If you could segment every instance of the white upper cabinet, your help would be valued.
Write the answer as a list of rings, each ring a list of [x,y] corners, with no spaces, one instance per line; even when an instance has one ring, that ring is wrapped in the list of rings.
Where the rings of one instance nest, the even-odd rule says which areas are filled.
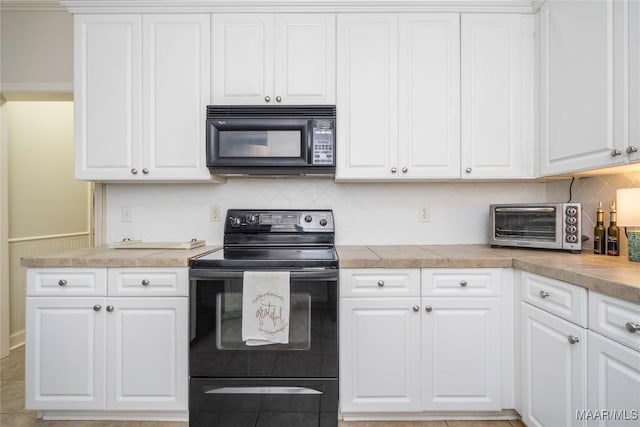
[[[627,73],[628,77],[628,96],[625,100],[629,103],[624,107],[628,109],[628,115],[622,115],[627,118],[625,126],[629,129],[627,134],[628,139],[622,143],[625,153],[628,154],[630,162],[636,162],[640,161],[640,2],[636,1],[627,1],[628,8],[620,8],[623,13],[623,19],[627,23],[622,27],[628,30],[628,34],[623,34],[623,37],[627,37],[628,47]]]
[[[624,135],[626,116],[624,112],[627,98],[637,120],[638,114],[638,65],[632,61],[628,63],[629,68],[625,69],[625,40],[630,35],[636,38],[629,43],[631,56],[637,58],[638,41],[637,2],[620,1],[572,2],[546,2],[540,11],[541,35],[541,92],[540,175],[549,175],[621,164],[628,160]],[[631,79],[633,91],[627,92],[627,72]],[[637,123],[631,125],[632,130],[629,135],[638,132]],[[629,11],[635,11],[637,21],[630,19]],[[637,147],[640,143],[636,141],[627,143]],[[623,23],[629,17],[629,25]]]
[[[513,14],[462,14],[461,78],[462,94],[462,178],[477,179],[533,177],[533,23],[532,18]]]
[[[209,80],[210,58],[210,20],[208,15],[76,15],[75,20],[75,68],[76,178],[101,181],[122,180],[141,181],[150,180],[210,180],[211,176],[205,164],[205,134],[204,117],[210,94]]]
[[[459,178],[459,14],[339,14],[338,19],[338,150],[336,179],[388,180],[407,179]]]
[[[212,25],[212,96],[214,104],[249,104],[266,105],[289,104],[335,104],[335,16],[331,14],[214,14]]]

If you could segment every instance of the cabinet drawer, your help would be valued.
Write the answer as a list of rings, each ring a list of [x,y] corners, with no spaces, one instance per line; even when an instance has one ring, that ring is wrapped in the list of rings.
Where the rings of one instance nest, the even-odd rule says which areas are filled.
[[[590,291],[589,296],[589,329],[596,331],[609,338],[640,351],[640,305]]]
[[[107,272],[106,268],[31,268],[27,270],[27,296],[59,296],[63,295],[74,296],[106,296]]]
[[[110,268],[108,272],[108,291],[110,296],[148,296],[152,295],[175,296],[188,296],[188,267],[181,267],[179,268]]]
[[[565,319],[584,327],[587,325],[587,289],[554,279],[526,272],[521,272],[522,288],[522,300]]]
[[[420,296],[420,269],[340,269],[340,297],[390,296]]]
[[[489,268],[473,269],[450,269],[422,269],[422,295],[425,296],[485,296],[495,296],[501,294],[501,270]]]

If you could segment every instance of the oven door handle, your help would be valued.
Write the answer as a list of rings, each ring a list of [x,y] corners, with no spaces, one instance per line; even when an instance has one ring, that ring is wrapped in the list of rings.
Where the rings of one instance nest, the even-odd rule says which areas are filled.
[[[337,280],[339,275],[338,270],[333,268],[328,269],[322,268],[314,269],[314,268],[290,271],[290,280]],[[213,279],[238,279],[243,277],[243,270],[204,269],[198,269],[190,268],[190,280]],[[287,271],[285,270],[263,270],[266,271]]]

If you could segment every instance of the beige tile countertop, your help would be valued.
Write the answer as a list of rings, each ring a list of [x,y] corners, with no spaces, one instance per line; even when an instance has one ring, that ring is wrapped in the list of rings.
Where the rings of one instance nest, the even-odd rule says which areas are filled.
[[[341,268],[470,268],[479,267],[514,268],[542,275],[575,284],[598,292],[630,301],[640,303],[640,263],[628,261],[626,256],[615,257],[595,255],[584,250],[582,254],[573,254],[566,252],[526,249],[492,248],[487,245],[390,245],[378,246],[337,246]]]
[[[189,266],[189,260],[194,257],[217,250],[220,246],[203,246],[193,249],[112,249],[105,247],[88,248],[48,255],[24,258],[20,259],[22,267],[35,268],[78,267],[176,267]]]

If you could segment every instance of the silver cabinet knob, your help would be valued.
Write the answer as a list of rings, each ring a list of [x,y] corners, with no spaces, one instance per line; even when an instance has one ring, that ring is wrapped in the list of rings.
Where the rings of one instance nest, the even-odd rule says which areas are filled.
[[[468,284],[469,283],[465,280],[461,280],[460,282],[460,286],[462,287],[466,287]]]
[[[391,170],[392,173],[396,173],[397,172],[397,168],[396,167],[392,167]]]
[[[635,333],[640,331],[640,324],[638,323],[631,322],[627,322],[625,325],[626,330],[631,333]]]
[[[94,305],[93,308],[93,310],[97,312],[101,310],[102,308],[102,306],[100,305]]]
[[[580,342],[580,339],[578,337],[571,335],[569,335],[568,338],[568,342],[571,344],[575,344]]]
[[[420,309],[421,308],[417,305],[414,305],[412,308],[414,312],[418,312]]]
[[[549,297],[550,295],[548,291],[540,291],[539,294],[540,297],[544,299],[545,298]]]
[[[138,170],[134,168],[132,168],[131,171],[132,174],[135,175],[138,173]]]
[[[383,287],[385,284],[383,280],[379,280],[377,283],[377,284],[379,287]]]
[[[264,100],[266,101],[264,102],[271,102],[271,100],[270,96],[265,96]]]
[[[143,279],[141,282],[142,286],[148,286],[150,283],[150,281],[146,279]]]
[[[147,175],[145,174],[149,174],[149,169],[145,168],[142,170],[143,174]]]
[[[611,157],[616,157],[622,155],[622,151],[617,149],[612,149],[610,153]]]
[[[115,308],[113,305],[108,305],[106,308],[107,311],[109,312],[113,312]]]
[[[279,96],[276,97],[276,102],[280,103],[282,100],[283,99]]]
[[[427,305],[426,307],[425,305],[425,311],[427,312],[431,312],[432,310],[432,306]]]
[[[400,170],[404,173],[407,173],[408,172],[408,168],[407,167],[404,167]]]
[[[466,173],[468,174],[472,172],[472,168],[471,167],[467,167],[465,170]]]
[[[66,286],[68,282],[66,281],[68,280],[62,279],[58,281],[58,285],[61,286]]]
[[[635,146],[631,146],[631,145],[626,148],[626,153],[629,154],[635,153],[638,152],[639,148]]]

